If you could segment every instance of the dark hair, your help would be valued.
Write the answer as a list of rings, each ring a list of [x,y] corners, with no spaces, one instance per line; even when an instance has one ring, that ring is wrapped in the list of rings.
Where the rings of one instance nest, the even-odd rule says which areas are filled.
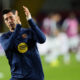
[[[8,9],[4,9],[2,12],[2,15],[4,15],[10,12],[13,12],[11,13],[15,14],[15,10]]]

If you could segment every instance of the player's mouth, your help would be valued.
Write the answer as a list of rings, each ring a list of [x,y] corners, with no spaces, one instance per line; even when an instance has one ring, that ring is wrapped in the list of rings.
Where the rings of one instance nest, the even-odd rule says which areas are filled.
[[[13,30],[15,29],[15,24],[14,23],[10,23],[10,25],[9,25],[12,31]]]

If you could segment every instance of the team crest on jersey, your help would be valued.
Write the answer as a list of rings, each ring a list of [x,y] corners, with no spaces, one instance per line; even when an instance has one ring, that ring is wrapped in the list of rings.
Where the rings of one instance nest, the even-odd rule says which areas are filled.
[[[27,38],[27,34],[22,34],[22,38]]]
[[[18,51],[21,53],[26,53],[28,50],[28,45],[24,42],[23,42],[19,44],[18,47]]]

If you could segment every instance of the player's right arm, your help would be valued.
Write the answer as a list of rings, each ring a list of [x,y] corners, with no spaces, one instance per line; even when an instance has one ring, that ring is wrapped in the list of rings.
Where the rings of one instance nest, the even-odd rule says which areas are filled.
[[[6,34],[3,34],[0,39],[1,43],[2,46],[5,51],[9,49],[12,49],[14,42],[21,28],[21,26],[22,25],[18,24],[17,23],[16,28],[14,32],[13,31],[10,37],[8,38]]]

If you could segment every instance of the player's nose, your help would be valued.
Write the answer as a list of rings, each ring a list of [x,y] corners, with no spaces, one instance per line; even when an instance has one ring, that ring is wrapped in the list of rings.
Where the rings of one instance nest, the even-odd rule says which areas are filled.
[[[8,23],[11,23],[13,21],[10,19],[8,19]]]

